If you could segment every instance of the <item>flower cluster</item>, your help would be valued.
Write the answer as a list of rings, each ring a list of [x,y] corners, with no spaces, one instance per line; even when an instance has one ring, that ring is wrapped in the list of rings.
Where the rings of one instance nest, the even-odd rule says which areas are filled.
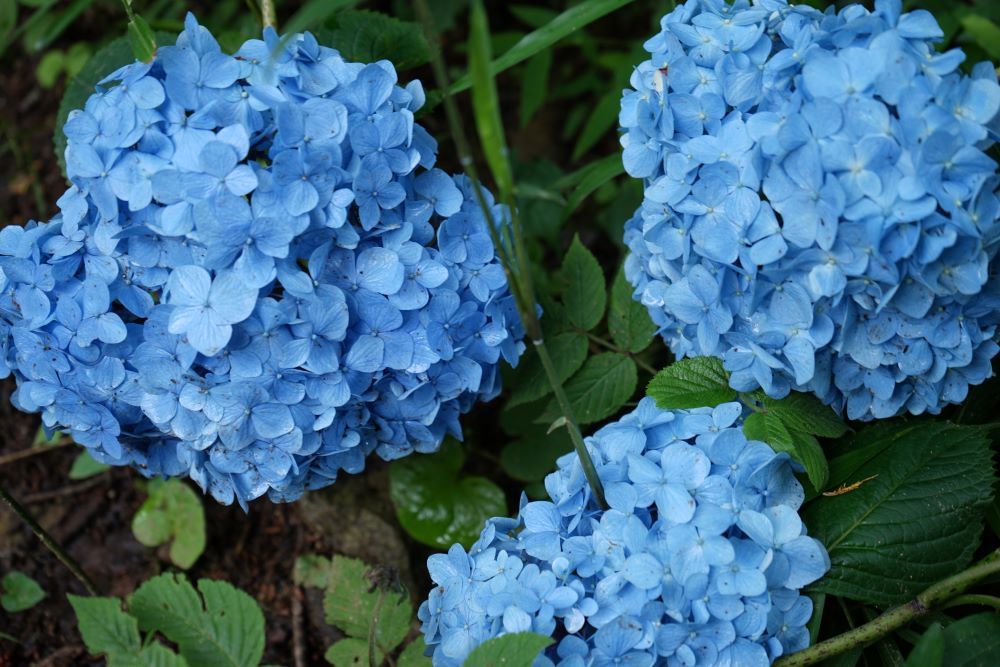
[[[811,603],[798,589],[822,576],[830,566],[824,546],[806,534],[797,512],[804,496],[787,454],[777,454],[766,444],[746,439],[741,429],[742,405],[735,403],[688,411],[663,411],[648,397],[632,413],[598,431],[586,443],[605,487],[609,510],[598,510],[575,452],[565,455],[544,482],[552,502],[523,502],[517,519],[492,519],[468,554],[459,544],[427,561],[435,586],[418,612],[435,667],[457,666],[476,645],[504,633],[531,631],[555,637],[556,642],[534,665],[581,667],[588,665],[737,665],[766,667],[778,656],[807,647]]]
[[[67,172],[72,185],[59,202],[61,213],[49,223],[5,228],[0,234],[2,370],[17,377],[16,406],[42,413],[45,426],[67,431],[100,462],[138,467],[146,475],[188,475],[220,501],[245,503],[266,493],[276,501],[333,483],[339,471],[358,472],[371,452],[388,459],[437,448],[447,432],[460,437],[459,415],[499,392],[499,358],[515,363],[522,349],[520,324],[471,182],[433,168],[437,144],[413,118],[425,97],[418,81],[399,88],[391,63],[350,63],[306,33],[279,39],[272,29],[229,56],[190,14],[175,46],[162,46],[151,64],[135,63],[114,72],[65,124]],[[497,220],[506,216],[486,193]]]
[[[874,13],[857,4],[825,13],[779,0],[690,0],[661,19],[662,31],[644,45],[653,56],[634,71],[620,111],[625,170],[645,181],[645,202],[626,226],[627,275],[676,356],[714,355],[723,358],[734,388],[745,391],[759,387],[775,398],[794,390],[810,391],[854,419],[886,418],[905,411],[933,413],[966,397],[968,387],[989,377],[1000,313],[1000,282],[996,276],[1000,231],[996,163],[984,153],[997,137],[1000,90],[993,65],[981,62],[968,77],[955,71],[965,55],[958,49],[940,53],[931,45],[943,34],[928,11],[900,14],[900,0],[876,0]]]

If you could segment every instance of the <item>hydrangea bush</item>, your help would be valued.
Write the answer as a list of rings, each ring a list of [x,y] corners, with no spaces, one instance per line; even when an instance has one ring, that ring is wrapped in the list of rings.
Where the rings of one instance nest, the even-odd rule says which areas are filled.
[[[359,472],[372,451],[385,459],[436,450],[447,432],[460,437],[459,415],[499,392],[498,359],[515,363],[522,349],[520,324],[470,181],[434,168],[436,142],[413,118],[425,98],[419,81],[400,88],[391,63],[349,63],[307,33],[280,38],[270,29],[232,54],[223,53],[213,36],[189,15],[175,46],[162,46],[151,64],[137,62],[115,71],[65,125],[67,173],[72,185],[59,201],[61,212],[51,221],[0,231],[2,360],[4,374],[13,373],[18,385],[13,401],[23,411],[41,412],[47,428],[65,430],[100,462],[134,466],[147,475],[188,475],[220,501],[245,503],[266,493],[276,501],[333,483],[340,471]]]
[[[741,429],[743,407],[737,402],[711,408],[671,411],[659,409],[651,398],[644,398],[633,412],[601,429],[586,442],[606,491],[609,510],[599,510],[575,452],[565,455],[544,482],[551,501],[523,502],[517,519],[492,519],[468,554],[459,544],[427,561],[435,586],[418,613],[436,667],[457,667],[474,647],[501,634],[530,631],[554,637],[556,642],[534,665],[718,665],[767,666],[777,657],[806,647],[812,604],[798,589],[822,577],[830,565],[824,546],[807,535],[797,512],[805,497],[787,454],[778,454],[765,443],[747,440]]]
[[[984,153],[997,137],[1000,90],[993,65],[981,62],[968,77],[956,71],[965,55],[958,49],[938,53],[933,46],[944,35],[932,16],[923,9],[902,15],[899,0],[876,0],[873,13],[858,4],[826,13],[780,0],[690,0],[662,18],[660,33],[644,44],[651,57],[636,68],[621,104],[625,170],[646,183],[643,204],[626,226],[627,275],[676,356],[721,356],[737,391],[762,390],[777,398],[794,389],[812,392],[853,419],[883,418],[902,413],[934,413],[965,398],[969,386],[990,377],[1000,311],[1000,283],[996,276],[1000,231],[996,163]]]

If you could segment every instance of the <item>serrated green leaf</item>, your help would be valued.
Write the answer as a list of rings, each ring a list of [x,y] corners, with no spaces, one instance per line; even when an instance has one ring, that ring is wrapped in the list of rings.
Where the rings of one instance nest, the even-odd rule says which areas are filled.
[[[938,623],[934,623],[924,632],[907,657],[904,667],[943,667],[945,645],[943,627]]]
[[[620,154],[614,154],[591,163],[568,198],[566,204],[562,209],[561,216],[564,221],[577,209],[584,200],[601,187],[624,173],[624,168]]]
[[[623,350],[633,353],[643,352],[651,343],[657,328],[650,318],[648,310],[632,297],[633,288],[624,275],[624,271],[620,268],[612,286],[608,317],[608,329],[613,341]]]
[[[308,586],[325,589],[328,584],[331,566],[331,559],[315,554],[305,554],[297,557],[293,570],[293,579],[299,586]]]
[[[470,7],[469,50],[469,71],[472,82],[472,101],[475,121],[482,149],[499,191],[501,200],[505,201],[513,191],[513,180],[494,75],[490,73],[491,50],[491,39],[487,16],[481,0],[472,0]]]
[[[364,641],[364,653],[366,661],[368,653],[367,644],[370,628],[380,596],[382,600],[375,631],[376,645],[382,652],[391,653],[402,641],[408,632],[413,609],[408,597],[400,590],[380,589],[370,567],[362,561],[342,556],[334,556],[330,562],[328,585],[324,600],[324,610],[327,623],[338,627],[347,635]]]
[[[138,541],[146,546],[155,547],[172,540],[169,553],[171,561],[180,568],[187,569],[193,565],[204,551],[206,542],[205,517],[200,497],[185,483],[177,479],[165,480],[153,480],[148,486],[149,496],[140,507],[133,519],[132,526],[133,533]]]
[[[522,127],[527,125],[536,112],[543,106],[549,89],[548,80],[552,62],[552,49],[546,49],[529,59],[525,67],[522,79],[522,92],[520,106],[520,122]]]
[[[506,407],[512,407],[532,402],[549,394],[554,390],[536,352],[532,350],[513,373],[511,386],[515,387]],[[586,335],[574,332],[564,332],[547,339],[546,346],[561,382],[565,383],[585,363],[588,347]]]
[[[54,136],[55,152],[62,172],[65,176],[65,158],[66,138],[63,132],[63,127],[71,110],[82,108],[89,97],[94,91],[98,82],[119,68],[134,61],[131,47],[127,35],[111,41],[94,53],[77,74],[69,79],[57,112]],[[153,34],[157,43],[161,46],[175,43],[176,36],[169,33],[157,32]]]
[[[865,444],[863,456],[848,449],[849,465],[831,462],[831,484],[840,484],[846,470],[847,481],[868,480],[856,488],[836,496],[819,497],[804,507],[803,518],[813,535],[828,548],[833,569],[813,587],[817,590],[882,606],[903,602],[928,586],[967,566],[976,548],[982,528],[983,510],[992,497],[994,477],[988,437],[983,429],[926,421],[910,424],[896,420],[877,429],[878,442],[867,442],[863,436],[856,440]],[[902,429],[902,435],[894,435],[894,429]]]
[[[944,630],[944,654],[947,658],[947,667],[995,667],[1000,659],[1000,614],[993,612],[985,612],[963,618],[947,626]]]
[[[969,14],[961,18],[961,23],[964,29],[987,54],[994,60],[1000,60],[1000,26],[984,16],[976,14]]]
[[[149,25],[142,17],[131,12],[130,9],[130,20],[127,26],[128,37],[132,53],[136,60],[146,63],[150,63],[156,54],[157,46],[156,40],[153,32]]]
[[[141,646],[137,620],[123,611],[121,607],[121,601],[116,598],[98,597],[88,597],[67,595],[76,615],[80,633],[88,650],[93,654],[104,654],[110,656],[115,654],[130,655],[138,655]]]
[[[367,641],[355,638],[344,638],[333,643],[327,650],[324,656],[327,662],[336,667],[369,667],[369,647]],[[383,657],[381,652],[376,647],[376,664],[382,664]]]
[[[391,60],[399,71],[419,66],[429,61],[430,49],[422,30],[416,23],[403,21],[379,12],[364,10],[344,10],[336,14],[336,26],[320,33],[324,44],[337,49],[344,59],[360,62],[374,62],[385,59]]]
[[[578,236],[574,236],[572,243],[564,258],[561,269],[562,276],[567,286],[563,293],[562,300],[566,310],[566,316],[572,325],[582,330],[587,331],[596,327],[603,317],[606,304],[606,291],[605,278],[599,262],[593,255],[580,241]]]
[[[478,537],[487,518],[506,515],[506,501],[502,490],[489,480],[482,477],[463,477],[458,474],[464,458],[457,442],[448,439],[437,454],[412,456],[393,462],[390,468],[390,494],[396,508],[397,518],[408,534],[422,543],[441,548],[446,548],[457,542],[469,547]]]
[[[0,605],[8,612],[13,613],[23,611],[33,607],[46,597],[46,593],[35,579],[17,570],[13,570],[7,573],[0,582]]]
[[[592,22],[629,3],[633,0],[586,0],[571,7],[554,18],[549,23],[526,35],[501,56],[489,64],[488,73],[493,76],[549,47]],[[452,94],[465,90],[472,86],[471,74],[462,77],[454,82],[449,89]]]
[[[736,392],[729,386],[728,376],[719,358],[704,356],[678,360],[657,373],[647,386],[647,395],[655,399],[658,406],[665,409],[688,409],[702,407],[714,407],[735,398]]]
[[[528,632],[521,632],[503,635],[489,640],[481,644],[471,652],[463,663],[463,667],[519,667],[532,664],[535,658],[548,646],[553,642],[552,638],[544,635]]]
[[[743,431],[746,438],[764,442],[771,446],[775,451],[790,452],[794,445],[792,435],[782,421],[775,416],[766,413],[754,412],[746,418],[743,425]]]
[[[205,579],[198,580],[198,591],[181,575],[164,574],[145,581],[129,599],[129,611],[139,622],[139,627],[148,632],[158,632],[177,645],[180,653],[190,667],[243,667],[259,665],[264,647],[264,616],[259,606],[250,596],[225,582]]]
[[[505,472],[513,478],[525,482],[540,481],[555,469],[558,457],[572,450],[572,443],[566,430],[561,429],[551,434],[522,438],[506,445],[501,453],[501,464]]]
[[[823,491],[829,479],[829,465],[825,454],[818,440],[811,434],[789,428],[793,443],[792,448],[789,453],[794,459],[803,465],[810,482],[816,491]]]
[[[90,455],[88,451],[84,450],[75,458],[68,475],[71,480],[81,480],[86,479],[110,469],[111,466],[97,461]]]
[[[847,426],[831,407],[825,405],[813,395],[801,392],[792,392],[783,399],[772,399],[762,395],[763,405],[767,411],[776,415],[782,420],[789,429],[794,429],[822,437],[835,438],[843,436],[848,430]]]
[[[564,389],[578,423],[584,425],[600,421],[618,411],[631,397],[635,391],[637,380],[637,369],[634,361],[628,356],[613,352],[605,352],[590,357],[579,372],[566,383]],[[559,407],[553,398],[539,421],[550,422],[560,416]]]
[[[399,657],[396,663],[397,667],[432,667],[432,662],[430,658],[424,655],[426,646],[422,635],[419,635],[412,641],[406,647]]]

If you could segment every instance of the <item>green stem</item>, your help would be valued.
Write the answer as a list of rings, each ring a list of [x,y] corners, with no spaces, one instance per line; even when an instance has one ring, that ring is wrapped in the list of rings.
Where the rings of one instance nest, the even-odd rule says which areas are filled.
[[[965,594],[956,596],[945,604],[941,606],[941,609],[946,609],[958,606],[970,605],[990,607],[1000,612],[1000,597],[982,594]]]
[[[527,335],[536,350],[551,385],[571,439],[595,499],[602,509],[607,507],[602,486],[557,372],[546,347],[543,332],[537,316],[535,295],[523,241],[523,236],[515,202],[505,197],[505,203],[512,217],[513,237],[513,257],[501,239],[491,211],[482,189],[478,173],[456,104],[449,91],[449,81],[438,46],[432,16],[425,0],[417,0],[415,5],[431,47],[431,62],[437,85],[444,93],[443,101],[447,118],[459,156],[460,162],[471,182],[479,204],[486,218],[488,231],[496,248]]]
[[[277,18],[275,4],[275,0],[261,0],[261,19],[263,27],[271,27],[277,30]]]
[[[32,531],[42,542],[74,575],[82,584],[90,595],[97,596],[98,594],[95,586],[76,561],[42,528],[26,509],[11,496],[1,484],[0,486],[0,497],[11,509]]]
[[[803,667],[817,663],[855,648],[865,646],[926,615],[934,608],[954,599],[971,586],[992,575],[1000,573],[1000,550],[997,550],[970,568],[932,585],[909,602],[888,611],[874,619],[847,632],[780,659],[774,663],[774,667]]]
[[[580,331],[580,333],[585,334],[588,339],[600,346],[611,351],[631,357],[636,365],[652,375],[657,375],[657,370],[633,353],[622,349],[614,345],[608,341],[592,333]]]

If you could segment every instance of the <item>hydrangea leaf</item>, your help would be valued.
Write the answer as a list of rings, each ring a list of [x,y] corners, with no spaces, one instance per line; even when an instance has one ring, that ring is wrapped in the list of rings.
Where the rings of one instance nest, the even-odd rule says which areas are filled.
[[[464,459],[459,443],[448,439],[437,454],[411,457],[394,462],[390,469],[390,492],[401,526],[415,539],[430,546],[445,547],[457,542],[468,546],[477,538],[486,519],[506,513],[506,500],[501,489],[484,477],[458,475]]]
[[[560,429],[550,434],[526,437],[507,444],[501,452],[501,465],[506,473],[518,481],[529,482],[539,481],[556,468],[556,458],[572,450],[572,443],[566,430]]]
[[[679,359],[659,372],[647,385],[647,395],[654,398],[659,407],[667,409],[687,409],[701,407],[713,407],[733,399],[737,393],[729,387],[728,376],[719,358],[702,356],[686,359]]]
[[[324,588],[328,586],[331,564],[330,559],[316,554],[305,554],[297,557],[293,570],[293,579],[297,585]]]
[[[947,657],[947,667],[978,667],[995,664],[995,657],[1000,654],[1000,615],[994,612],[985,612],[963,618],[947,626],[944,630],[944,653]]]
[[[606,303],[606,290],[604,274],[598,261],[588,249],[580,242],[579,237],[575,236],[562,264],[562,276],[567,286],[563,294],[563,302],[569,322],[574,326],[582,330],[587,331],[597,326],[604,314]]]
[[[89,651],[93,654],[106,656],[109,667],[189,667],[185,659],[159,642],[142,644],[136,619],[122,610],[121,602],[118,598],[84,597],[69,595],[68,597],[76,615],[80,632]]]
[[[428,62],[430,55],[429,46],[423,32],[418,24],[400,20],[379,12],[366,10],[345,10],[336,14],[332,29],[318,31],[323,44],[336,48],[344,59],[363,62],[376,62],[383,59],[391,61],[398,70],[410,69]]]
[[[0,605],[8,612],[14,613],[29,609],[45,598],[46,594],[36,580],[18,570],[13,570],[5,575],[0,583]]]
[[[349,636],[363,641],[365,661],[367,663],[368,647],[367,640],[376,607],[382,597],[375,633],[377,647],[381,652],[390,653],[402,642],[408,632],[412,613],[412,605],[405,593],[393,587],[378,570],[357,559],[335,555],[330,561],[329,576],[324,601],[326,622],[339,628]],[[346,660],[350,646],[342,648],[341,660]]]
[[[618,411],[634,394],[637,383],[637,369],[633,359],[625,355],[614,352],[605,352],[590,357],[579,372],[566,383],[564,389],[578,423],[582,425],[594,423],[603,420]],[[561,415],[557,404],[553,398],[539,421],[551,422]]]
[[[800,392],[792,392],[783,399],[772,399],[760,392],[755,392],[754,398],[759,398],[767,411],[779,417],[789,429],[795,429],[821,437],[836,438],[843,436],[849,429],[840,416],[813,395]]]
[[[904,667],[943,667],[945,644],[944,632],[940,623],[933,623],[920,637],[908,656]]]
[[[472,651],[463,663],[463,667],[517,667],[531,664],[541,651],[552,643],[552,638],[537,633],[527,632],[518,632],[500,636],[485,642]]]
[[[409,643],[397,659],[396,663],[397,667],[431,667],[432,663],[430,658],[424,655],[426,647],[422,635],[417,637]]]
[[[621,269],[616,276],[612,286],[608,317],[608,329],[615,344],[624,350],[633,353],[642,352],[650,345],[656,332],[656,326],[651,320],[647,309],[632,298],[632,287],[625,277],[624,273]]]
[[[264,648],[264,616],[258,604],[249,596],[226,582],[200,579],[197,591],[182,575],[164,574],[144,582],[129,599],[129,612],[138,619],[140,629],[149,632],[159,632],[176,645],[190,667],[242,667],[259,664]]]
[[[348,637],[337,641],[330,646],[325,653],[324,658],[335,667],[358,667],[369,664],[369,646],[366,640]],[[376,664],[382,664],[383,654],[376,648]]]
[[[149,496],[140,507],[133,519],[132,526],[133,533],[138,541],[146,546],[155,547],[172,540],[169,553],[171,561],[181,569],[189,569],[205,550],[206,536],[204,510],[200,499],[189,486],[179,480],[172,479],[167,481],[155,480],[149,483]]]
[[[747,438],[765,442],[777,451],[786,452],[794,459],[803,465],[810,482],[816,490],[821,490],[825,487],[829,477],[829,466],[821,446],[813,435],[789,426],[776,414],[769,412],[755,412],[746,418],[743,429]]]
[[[981,534],[983,508],[990,502],[995,479],[987,434],[982,429],[939,422],[922,421],[916,424],[895,422],[877,429],[871,438],[859,433],[845,457],[850,457],[847,462],[832,461],[830,486],[865,482],[839,495],[819,497],[806,507],[803,517],[813,535],[826,545],[833,563],[829,574],[814,586],[817,590],[878,605],[889,605],[905,601],[934,582],[958,571],[969,563]]]
[[[83,480],[110,469],[111,466],[97,461],[85,450],[75,458],[68,475],[71,480]]]
[[[511,384],[514,388],[506,407],[512,407],[534,401],[552,393],[552,387],[536,352],[528,355],[513,373]],[[546,340],[546,346],[561,381],[565,383],[585,362],[588,348],[586,336],[576,332],[563,332]]]

